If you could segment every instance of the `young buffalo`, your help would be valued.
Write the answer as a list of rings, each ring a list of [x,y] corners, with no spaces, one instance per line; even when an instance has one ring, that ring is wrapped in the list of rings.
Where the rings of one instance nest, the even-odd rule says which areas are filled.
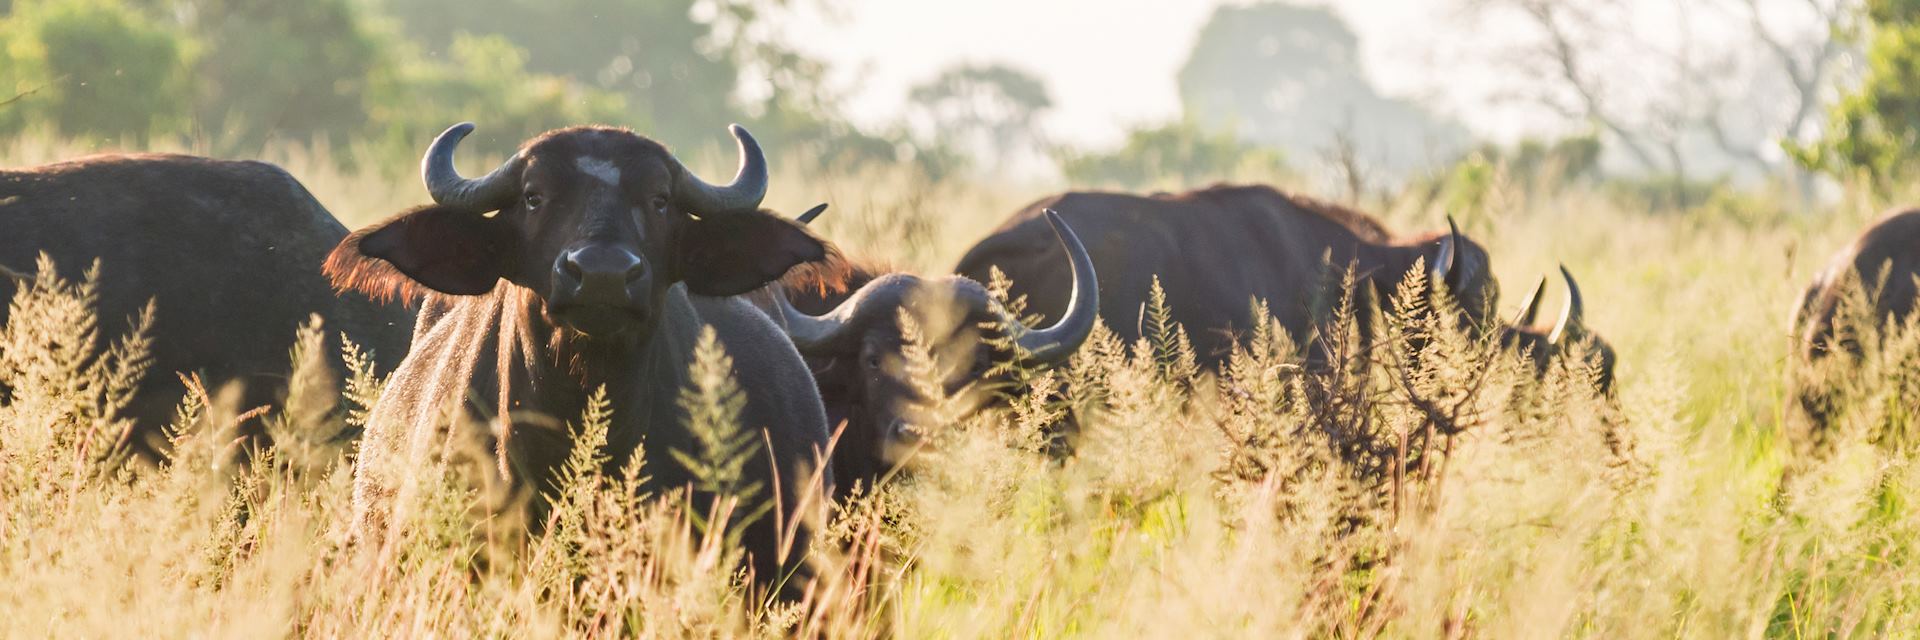
[[[1046,366],[1066,361],[1091,334],[1100,302],[1094,267],[1086,249],[1061,217],[1049,211],[1046,216],[1065,256],[1071,283],[1064,312],[1047,328],[1029,328],[1002,308],[978,281],[956,276],[925,278],[906,273],[871,274],[855,268],[851,278],[862,285],[823,314],[814,316],[796,307],[789,295],[774,295],[772,302],[793,342],[811,363],[832,425],[846,424],[832,458],[835,478],[848,490],[855,482],[871,483],[901,462],[902,454],[918,443],[914,425],[925,425],[933,407],[926,381],[939,384],[939,393],[955,402],[945,408],[958,414],[972,411],[990,399],[1004,365]],[[915,364],[904,355],[908,341],[903,332],[903,317],[916,329],[931,361],[931,371],[915,372]],[[820,304],[818,292],[795,292],[801,299]],[[817,208],[801,218],[810,221]]]
[[[756,483],[784,506],[749,524],[742,540],[758,579],[794,588],[807,540],[804,530],[787,548],[774,513],[792,519],[829,438],[820,398],[798,353],[765,314],[734,296],[756,289],[801,264],[829,259],[827,248],[798,225],[756,210],[768,184],[764,156],[752,137],[735,125],[742,161],[734,183],[716,187],[700,180],[659,143],[626,130],[582,127],[552,131],[533,139],[501,166],[479,179],[462,179],[453,168],[453,150],[474,127],[463,122],[440,135],[424,154],[423,175],[434,205],[416,208],[347,238],[331,254],[326,269],[338,285],[382,297],[425,297],[412,351],[394,374],[375,408],[355,473],[355,534],[364,540],[385,535],[393,499],[411,469],[462,440],[481,442],[492,459],[487,480],[528,499],[536,514],[573,444],[566,422],[577,421],[593,391],[604,388],[612,405],[606,472],[616,473],[642,444],[646,471],[657,488],[687,487],[694,479],[673,453],[701,453],[675,398],[689,385],[688,370],[701,327],[710,325],[733,360],[735,376],[747,395],[740,426],[757,434],[743,483]],[[693,506],[704,511],[715,497],[696,491]],[[448,409],[457,408],[453,433],[446,432]]]

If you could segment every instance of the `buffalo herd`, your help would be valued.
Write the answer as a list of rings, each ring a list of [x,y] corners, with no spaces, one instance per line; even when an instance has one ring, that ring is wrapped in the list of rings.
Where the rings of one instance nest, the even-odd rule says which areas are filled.
[[[738,422],[757,430],[743,479],[788,506],[804,503],[809,490],[840,496],[892,473],[922,440],[921,425],[990,405],[1020,372],[1062,365],[1103,325],[1122,341],[1140,340],[1156,285],[1172,319],[1190,331],[1199,365],[1216,369],[1255,325],[1257,301],[1314,364],[1314,335],[1333,287],[1390,306],[1409,275],[1425,274],[1428,307],[1452,310],[1465,330],[1505,349],[1539,376],[1568,354],[1584,357],[1603,395],[1613,386],[1614,351],[1586,324],[1581,289],[1563,266],[1566,303],[1542,318],[1543,278],[1509,321],[1496,320],[1499,291],[1488,250],[1453,226],[1402,236],[1358,211],[1264,186],[1221,185],[1175,194],[1075,192],[1046,197],[1020,209],[964,254],[950,275],[901,273],[845,256],[806,225],[821,209],[791,219],[760,207],[770,182],[765,156],[751,134],[734,126],[740,169],[729,184],[708,183],[650,138],[622,129],[577,127],[537,135],[491,172],[469,179],[454,170],[454,151],[474,126],[463,122],[431,141],[421,165],[429,203],[349,234],[295,179],[273,165],[169,155],[105,156],[0,173],[0,293],[9,295],[45,256],[65,270],[103,264],[97,300],[103,318],[124,318],[154,306],[152,374],[131,404],[126,446],[153,457],[167,455],[157,430],[172,418],[184,374],[239,383],[263,405],[284,395],[294,332],[312,316],[371,350],[388,382],[369,413],[354,465],[353,538],[374,541],[391,535],[393,504],[416,466],[461,456],[485,473],[469,480],[504,490],[526,522],[536,524],[576,442],[571,422],[600,402],[608,409],[604,470],[617,473],[637,453],[653,486],[688,487],[695,508],[710,508],[718,496],[676,454],[702,446],[679,400],[703,340],[723,346],[743,395]],[[1803,360],[1830,359],[1862,338],[1835,328],[1847,280],[1879,280],[1872,311],[1897,321],[1913,311],[1920,268],[1920,211],[1885,218],[1842,253],[1803,298],[1794,325]],[[754,574],[784,584],[806,568],[790,550],[807,547],[808,526],[791,509],[746,523],[741,540]],[[997,273],[1011,289],[991,291]],[[1816,422],[1823,408],[1802,401]]]

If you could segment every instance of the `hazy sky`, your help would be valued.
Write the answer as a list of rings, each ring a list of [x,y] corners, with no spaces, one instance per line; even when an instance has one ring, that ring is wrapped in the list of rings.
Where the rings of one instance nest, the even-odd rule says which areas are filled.
[[[1053,92],[1057,109],[1044,125],[1056,139],[1087,144],[1115,143],[1128,125],[1167,119],[1180,113],[1174,78],[1201,27],[1220,0],[841,0],[834,16],[804,15],[786,26],[789,41],[835,65],[837,84],[851,89],[853,117],[866,122],[888,121],[897,113],[907,88],[957,61],[1009,62],[1041,75]],[[1497,112],[1468,107],[1483,90],[1475,69],[1444,61],[1461,57],[1433,32],[1453,19],[1441,0],[1350,0],[1334,4],[1362,39],[1363,60],[1377,86],[1391,94],[1421,98],[1435,109],[1453,114],[1481,134],[1501,139],[1552,124],[1508,110]],[[1444,89],[1432,80],[1443,70],[1450,83]]]
[[[788,41],[834,65],[836,84],[850,91],[853,117],[868,124],[895,121],[907,88],[956,62],[1007,62],[1036,73],[1048,83],[1057,106],[1042,126],[1057,141],[1097,145],[1116,143],[1126,127],[1173,117],[1179,113],[1175,76],[1202,25],[1218,5],[1252,0],[834,0],[834,15],[802,14],[782,26]],[[1525,101],[1496,98],[1522,86],[1539,86],[1502,62],[1533,39],[1534,29],[1508,14],[1474,24],[1459,12],[1462,0],[1337,0],[1321,3],[1335,8],[1361,38],[1362,61],[1375,85],[1386,94],[1415,99],[1431,110],[1450,115],[1484,138],[1506,142],[1527,134],[1552,134],[1585,127]],[[1711,54],[1743,49],[1758,51],[1740,2],[1708,0],[1627,0],[1622,23],[1596,27],[1640,43],[1592,56],[1612,74],[1623,101],[1674,90],[1641,65],[1653,65],[1688,32],[1697,50]],[[1762,0],[1772,28],[1781,33],[1821,31],[1802,2]]]

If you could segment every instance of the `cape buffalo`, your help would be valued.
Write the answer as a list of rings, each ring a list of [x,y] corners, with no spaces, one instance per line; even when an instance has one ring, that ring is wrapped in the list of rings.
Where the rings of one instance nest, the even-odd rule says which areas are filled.
[[[1504,347],[1521,354],[1533,365],[1536,374],[1544,374],[1553,359],[1580,350],[1597,369],[1597,387],[1603,394],[1611,391],[1616,357],[1610,345],[1597,334],[1588,329],[1584,322],[1584,301],[1578,286],[1569,270],[1562,266],[1560,271],[1567,289],[1567,301],[1561,313],[1551,325],[1538,322],[1539,307],[1547,282],[1545,276],[1522,303],[1520,312],[1511,322],[1499,328],[1499,340]]]
[[[142,154],[100,156],[36,167],[0,171],[0,266],[24,276],[43,252],[71,279],[98,259],[102,269],[97,310],[102,326],[111,332],[153,300],[152,364],[129,408],[136,427],[123,438],[122,445],[149,456],[161,453],[159,427],[169,422],[185,388],[175,372],[199,372],[210,388],[230,380],[247,381],[247,407],[266,403],[284,390],[296,328],[314,314],[323,316],[333,346],[325,352],[339,364],[338,333],[344,330],[386,364],[397,363],[406,351],[413,313],[401,308],[386,308],[358,296],[337,297],[319,267],[329,251],[348,231],[298,182],[277,166],[258,162],[217,160],[179,155]],[[13,278],[0,277],[0,296],[11,298],[16,286]],[[9,310],[0,305],[0,323],[6,320]]]
[[[1793,320],[1794,352],[1793,390],[1800,412],[1799,435],[1806,444],[1819,440],[1837,410],[1836,380],[1828,377],[1851,367],[1852,362],[1841,361],[1837,371],[1818,371],[1836,354],[1855,361],[1862,355],[1866,340],[1878,340],[1878,332],[1888,324],[1899,325],[1914,311],[1920,270],[1920,209],[1889,213],[1867,229],[1852,243],[1835,254],[1799,299]],[[1845,301],[1857,294],[1864,294],[1865,308],[1851,310],[1857,317],[1850,319]]]
[[[1486,250],[1453,230],[1397,240],[1370,217],[1338,206],[1260,186],[1219,186],[1179,194],[1135,195],[1099,192],[1075,192],[1044,198],[1024,208],[965,254],[954,271],[983,282],[995,266],[1012,280],[1011,296],[1025,296],[1030,310],[1051,318],[1060,317],[1070,285],[1057,266],[1063,258],[1049,239],[1041,212],[1054,209],[1087,237],[1101,292],[1100,315],[1124,341],[1138,340],[1152,281],[1160,279],[1173,319],[1188,330],[1204,363],[1216,366],[1229,353],[1237,332],[1251,328],[1250,299],[1267,300],[1272,316],[1302,345],[1316,322],[1315,309],[1330,274],[1351,265],[1385,302],[1410,269],[1424,261],[1431,276],[1454,294],[1471,327],[1476,327],[1497,296]]]
[[[849,278],[865,282],[844,299],[818,315],[799,309],[790,297],[816,306],[837,295],[808,290],[773,296],[773,302],[795,346],[808,357],[832,425],[845,424],[832,456],[835,477],[847,491],[858,481],[868,485],[895,466],[918,439],[913,426],[926,424],[933,404],[929,389],[919,386],[930,378],[953,403],[944,408],[957,414],[973,410],[990,398],[1008,364],[1035,368],[1065,361],[1090,336],[1100,302],[1092,258],[1061,216],[1047,212],[1046,218],[1066,260],[1069,283],[1065,310],[1050,327],[1030,329],[1002,308],[978,281],[956,276],[925,278],[906,273],[875,274],[854,267]],[[905,356],[902,318],[909,319],[931,359],[932,372],[915,372],[915,363]]]
[[[474,127],[466,122],[441,133],[425,153],[422,174],[434,204],[418,207],[350,236],[334,250],[325,267],[338,285],[383,297],[426,297],[413,350],[397,369],[374,409],[355,472],[355,534],[362,539],[384,537],[392,501],[410,468],[445,445],[448,436],[480,442],[492,458],[488,478],[524,497],[537,514],[573,442],[565,422],[578,419],[595,389],[604,389],[611,403],[607,472],[623,468],[639,447],[654,487],[686,487],[696,479],[674,454],[701,455],[675,398],[690,384],[688,370],[701,326],[711,326],[734,363],[734,373],[746,396],[740,427],[758,432],[743,480],[786,505],[747,525],[742,541],[758,580],[792,586],[808,541],[803,530],[787,554],[774,513],[792,518],[828,439],[824,411],[801,357],[766,315],[735,296],[766,285],[797,265],[827,259],[826,247],[800,226],[756,210],[768,186],[765,159],[755,140],[737,125],[732,128],[742,158],[734,183],[716,187],[700,180],[660,143],[623,129],[584,127],[552,131],[532,139],[493,172],[473,180],[458,176],[451,161],[457,145]],[[705,510],[715,496],[696,489],[692,504]],[[445,409],[459,406],[454,433],[446,432]]]

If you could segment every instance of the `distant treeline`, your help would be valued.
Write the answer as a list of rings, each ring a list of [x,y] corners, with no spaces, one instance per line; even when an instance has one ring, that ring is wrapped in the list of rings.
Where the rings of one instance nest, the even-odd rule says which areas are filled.
[[[1164,121],[1135,123],[1112,148],[1091,150],[1058,143],[1045,133],[1053,98],[1044,80],[1012,64],[957,63],[909,89],[897,122],[857,127],[846,118],[843,97],[858,87],[834,87],[826,66],[778,38],[782,21],[833,0],[0,0],[0,135],[48,134],[104,150],[183,146],[218,156],[249,157],[274,144],[329,145],[337,162],[410,171],[420,145],[451,123],[472,120],[482,125],[467,147],[497,155],[539,131],[586,122],[628,126],[685,150],[722,149],[726,123],[744,122],[773,153],[838,169],[908,164],[935,178],[965,168],[1027,179],[1031,167],[1055,167],[1070,184],[1134,187],[1188,186],[1223,179],[1329,174],[1348,198],[1436,181],[1473,194],[1494,176],[1524,184],[1601,180],[1605,156],[1636,150],[1646,161],[1632,179],[1654,208],[1702,204],[1727,172],[1701,165],[1717,153],[1794,182],[1806,194],[1817,174],[1886,192],[1906,183],[1920,148],[1920,6],[1915,0],[1824,0],[1810,4],[1830,26],[1805,41],[1780,41],[1756,25],[1756,38],[1772,44],[1793,92],[1768,97],[1792,108],[1738,96],[1697,99],[1707,116],[1680,109],[1673,122],[1641,122],[1606,108],[1612,84],[1513,74],[1544,91],[1596,96],[1567,116],[1587,125],[1570,137],[1497,148],[1476,144],[1462,125],[1424,103],[1378,92],[1360,61],[1359,37],[1329,8],[1280,2],[1223,5],[1201,28],[1175,79],[1182,112]],[[1786,113],[1780,126],[1722,127],[1723,103]],[[1560,12],[1520,13],[1548,31],[1567,26]],[[1857,78],[1833,70],[1852,50],[1864,54]],[[1606,41],[1605,32],[1564,34]],[[1465,205],[1481,197],[1447,197]]]
[[[1008,65],[956,65],[912,88],[899,123],[863,130],[848,123],[823,65],[771,36],[783,16],[830,0],[117,0],[0,0],[0,134],[46,132],[102,149],[134,149],[173,139],[215,155],[247,157],[274,143],[332,145],[341,161],[407,168],[419,145],[450,123],[471,119],[483,125],[469,144],[481,152],[504,153],[531,134],[580,122],[629,126],[677,146],[713,144],[727,122],[745,122],[770,149],[832,165],[911,162],[935,177],[960,168],[1018,166],[1017,157],[1042,158],[1076,183],[1135,184],[1281,171],[1284,157],[1311,156],[1308,146],[1323,144],[1333,109],[1316,101],[1261,102],[1288,79],[1290,67],[1236,76],[1226,64],[1256,52],[1267,58],[1338,61],[1348,72],[1323,75],[1295,97],[1336,93],[1358,106],[1381,104],[1353,63],[1354,35],[1328,11],[1279,5],[1223,11],[1204,32],[1180,81],[1187,114],[1168,122],[1142,123],[1115,149],[1094,152],[1052,144],[1038,120],[1053,104],[1044,81]],[[1267,28],[1297,27],[1326,37],[1276,47],[1260,30],[1224,28],[1256,17]],[[1295,140],[1273,132],[1318,131]]]
[[[141,148],[160,138],[179,138],[218,155],[248,155],[273,142],[322,143],[357,151],[333,154],[344,161],[391,160],[416,155],[420,144],[451,123],[469,119],[484,123],[471,144],[482,151],[505,152],[532,133],[568,124],[601,123],[634,127],[675,145],[696,145],[723,138],[727,122],[745,122],[769,146],[816,145],[816,157],[894,161],[895,141],[859,133],[843,123],[819,91],[820,66],[777,43],[751,37],[768,11],[783,10],[784,0],[299,0],[0,0],[0,134],[42,129],[104,148]]]

